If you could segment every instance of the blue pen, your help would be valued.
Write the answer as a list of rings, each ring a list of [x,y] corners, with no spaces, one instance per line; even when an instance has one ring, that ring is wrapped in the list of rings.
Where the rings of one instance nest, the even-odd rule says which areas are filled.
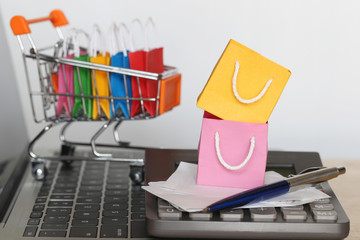
[[[341,174],[344,174],[347,170],[343,167],[334,167],[330,168],[324,168],[314,171],[293,176],[281,181],[266,185],[239,193],[218,201],[203,210],[209,212],[220,210],[243,206],[249,203],[253,203],[279,196],[288,192],[294,187],[299,185],[316,183],[329,180],[336,177]]]

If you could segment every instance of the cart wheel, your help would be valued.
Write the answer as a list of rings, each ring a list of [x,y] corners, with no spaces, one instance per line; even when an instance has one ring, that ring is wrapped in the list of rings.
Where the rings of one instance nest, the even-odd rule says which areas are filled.
[[[61,147],[60,155],[63,156],[73,156],[73,155],[75,151],[75,146],[73,145],[62,144]]]
[[[73,155],[75,151],[75,146],[73,145],[62,144],[61,146],[61,150],[60,155],[63,156],[73,156]],[[71,160],[62,160],[63,165],[67,167],[70,167],[73,161]]]
[[[32,173],[35,179],[39,181],[44,180],[46,177],[48,173],[48,171],[46,167],[44,162],[33,162],[32,165]]]
[[[139,185],[137,184],[141,184],[144,180],[144,170],[143,166],[130,166],[130,172],[129,176],[133,183]]]

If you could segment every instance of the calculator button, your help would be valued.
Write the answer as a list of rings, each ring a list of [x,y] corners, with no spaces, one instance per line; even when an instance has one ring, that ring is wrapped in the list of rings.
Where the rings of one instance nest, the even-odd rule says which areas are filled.
[[[311,209],[314,210],[323,210],[325,211],[334,210],[334,206],[330,203],[311,203],[310,206]]]
[[[180,219],[183,213],[173,207],[169,207],[167,208],[159,208],[158,211],[159,218],[166,219]]]
[[[330,203],[330,199],[328,198],[322,198],[324,199],[320,199],[313,202],[314,203]]]
[[[162,199],[158,198],[158,208],[165,208],[172,207],[172,205],[168,202]]]
[[[209,220],[212,218],[213,214],[212,212],[191,212],[193,213],[189,213],[189,215],[190,219],[195,220],[200,220],[198,221],[206,220],[204,221]]]
[[[303,205],[300,205],[296,206],[287,206],[281,207],[281,210],[285,210],[284,211],[286,210],[293,211],[300,211],[304,210],[304,206]]]
[[[241,221],[243,219],[244,215],[243,209],[229,209],[227,210],[221,210],[220,213],[220,218],[224,221]]]
[[[338,218],[337,212],[333,210],[332,211],[314,210],[312,211],[314,219],[318,222],[333,222],[337,220]]]
[[[276,219],[277,215],[277,213],[274,207],[265,207],[261,208],[251,208],[250,211],[251,219],[254,221],[273,221]]]
[[[305,221],[307,218],[307,213],[305,211],[301,210],[282,210],[282,212],[284,220],[289,221]]]

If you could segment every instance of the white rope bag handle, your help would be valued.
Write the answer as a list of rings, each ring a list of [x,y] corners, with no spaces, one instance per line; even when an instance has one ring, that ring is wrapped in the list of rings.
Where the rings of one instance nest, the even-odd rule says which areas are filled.
[[[148,49],[147,50],[158,48],[161,46],[159,39],[159,37],[156,26],[152,18],[150,16],[145,24],[145,37],[146,45]],[[154,46],[150,46],[150,40],[154,40],[153,45]],[[152,29],[152,34],[150,33],[151,31]]]
[[[237,100],[242,103],[248,104],[253,103],[257,101],[262,98],[270,86],[270,83],[271,85],[273,79],[269,79],[260,93],[255,97],[251,99],[244,99],[240,97],[237,91],[236,84],[237,77],[240,65],[238,61],[235,61],[235,69],[232,82],[233,88],[233,92]]]
[[[90,46],[89,53],[90,57],[96,57],[97,55],[97,51],[100,51],[103,56],[106,56],[106,52],[105,49],[101,49],[103,48],[103,42],[102,33],[98,25],[94,24],[93,26],[93,30],[91,34],[90,41]]]
[[[148,44],[146,40],[145,31],[144,27],[141,21],[137,18],[130,23],[129,36],[129,49],[131,52],[136,51],[140,49],[142,49],[135,46],[135,40],[133,34],[134,36],[134,30],[135,24],[138,24],[141,33],[143,37],[144,43],[144,47],[142,48],[146,51],[150,50],[149,49]]]
[[[107,45],[108,51],[112,57],[113,56],[115,55],[119,52],[123,52],[124,56],[128,56],[127,55],[125,44],[123,37],[123,34],[122,34],[124,31],[120,29],[121,28],[117,26],[115,22],[113,22],[110,27],[107,34]]]
[[[76,57],[80,57],[80,39],[79,41],[80,36],[84,36],[86,40],[87,44],[87,49],[89,49],[90,42],[90,38],[88,34],[84,31],[80,29],[77,29],[76,34],[73,35],[73,40],[74,52],[74,56]]]
[[[241,164],[234,166],[229,165],[223,158],[220,151],[220,139],[218,131],[216,131],[215,134],[215,144],[216,152],[218,159],[223,166],[227,169],[230,170],[238,170],[244,167],[248,162],[252,156],[255,146],[255,136],[252,136],[250,140],[250,148],[247,156],[243,162]]]

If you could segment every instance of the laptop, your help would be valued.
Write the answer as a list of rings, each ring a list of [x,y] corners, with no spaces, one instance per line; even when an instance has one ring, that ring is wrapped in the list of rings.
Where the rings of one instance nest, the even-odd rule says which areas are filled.
[[[178,150],[127,148],[112,148],[110,151],[125,157],[141,158],[145,160],[145,169],[122,162],[98,161],[44,161],[46,177],[39,181],[35,171],[38,165],[32,162],[28,154],[28,138],[15,78],[8,64],[0,64],[1,82],[7,86],[0,89],[0,239],[57,239],[61,238],[72,239],[116,239],[120,238],[131,239],[177,238],[262,239],[286,239],[290,236],[295,239],[341,239],[347,236],[349,231],[349,220],[341,205],[328,184],[324,183],[318,185],[333,198],[328,202],[318,202],[299,207],[299,209],[260,209],[239,211],[235,210],[225,214],[219,213],[209,216],[202,213],[192,214],[181,212],[162,200],[142,190],[140,183],[167,179],[176,168],[181,161],[197,162],[197,150]],[[322,165],[318,153],[269,152],[268,168],[285,174],[298,173],[305,168]],[[60,149],[50,150],[50,155],[61,157],[75,154],[78,159],[89,155],[90,151],[85,147],[74,149],[70,146],[59,146]],[[3,58],[10,59],[9,51],[1,45],[1,54]],[[6,43],[3,28],[0,24],[0,42]]]

